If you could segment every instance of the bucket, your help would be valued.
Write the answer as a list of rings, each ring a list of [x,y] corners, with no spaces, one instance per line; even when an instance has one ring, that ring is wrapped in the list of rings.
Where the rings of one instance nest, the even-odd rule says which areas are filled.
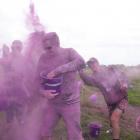
[[[62,76],[58,76],[51,79],[48,79],[46,75],[43,73],[41,73],[40,76],[42,80],[42,81],[41,85],[44,90],[54,90],[56,91],[52,93],[60,93],[61,91],[61,86],[63,81],[63,77]]]
[[[92,122],[88,125],[89,129],[89,135],[94,138],[95,138],[99,137],[102,125],[98,123]]]

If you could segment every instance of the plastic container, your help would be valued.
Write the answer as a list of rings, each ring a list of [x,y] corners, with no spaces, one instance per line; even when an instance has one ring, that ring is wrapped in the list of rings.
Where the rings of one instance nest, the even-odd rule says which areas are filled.
[[[99,137],[102,125],[96,122],[92,122],[88,125],[89,129],[89,135],[94,138],[95,138]]]
[[[54,90],[56,91],[52,93],[60,93],[61,91],[61,86],[63,81],[63,77],[61,76],[55,77],[51,79],[48,79],[46,75],[43,73],[41,73],[40,76],[42,80],[42,83],[41,84],[43,89],[46,90]]]

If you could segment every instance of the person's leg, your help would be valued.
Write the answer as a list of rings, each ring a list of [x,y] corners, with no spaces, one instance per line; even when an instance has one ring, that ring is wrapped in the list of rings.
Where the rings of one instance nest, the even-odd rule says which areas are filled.
[[[116,104],[110,105],[107,104],[109,113],[109,119],[110,125],[109,123],[110,127],[106,132],[107,133],[112,134],[112,129],[111,116],[113,112],[116,108],[117,105]]]
[[[120,119],[122,114],[122,110],[121,110],[117,108],[113,111],[113,112],[110,118],[112,129],[112,133],[113,139],[119,139],[120,137]]]
[[[62,116],[66,125],[68,137],[68,140],[83,140],[81,128],[80,123],[80,104],[78,103],[74,103],[76,104],[66,105],[64,107],[63,106],[61,110]]]
[[[123,99],[112,108],[113,109],[109,111],[111,111],[110,115],[110,119],[112,128],[112,132],[113,140],[119,140],[120,134],[120,121],[122,113],[124,113],[128,105],[128,100],[124,98],[125,99]]]
[[[60,118],[59,114],[58,114],[57,110],[54,105],[50,106],[52,105],[48,105],[45,117],[44,116],[44,120],[42,128],[42,135],[41,140],[53,140],[53,132],[55,127],[57,123]]]

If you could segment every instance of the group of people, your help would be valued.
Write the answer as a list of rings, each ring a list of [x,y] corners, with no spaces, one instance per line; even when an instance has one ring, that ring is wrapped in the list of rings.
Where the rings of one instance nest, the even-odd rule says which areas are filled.
[[[2,56],[0,60],[0,72],[1,76],[0,81],[0,107],[1,111],[5,111],[8,124],[9,123],[10,123],[14,120],[15,116],[21,123],[22,121],[22,111],[24,107],[24,102],[26,101],[27,93],[24,84],[24,78],[25,74],[24,67],[23,67],[25,64],[24,58],[21,52],[22,52],[23,46],[22,42],[19,40],[14,40],[12,43],[11,48],[11,52],[10,49],[7,45],[3,45],[2,52]]]
[[[113,140],[120,140],[120,125],[119,127],[120,119],[122,114],[125,110],[128,104],[127,95],[128,81],[124,74],[112,68],[102,68],[96,58],[91,58],[87,63],[89,67],[94,73],[91,75],[87,75],[83,72],[86,65],[84,60],[74,49],[70,48],[61,48],[58,35],[54,32],[50,32],[45,35],[43,41],[43,47],[45,51],[41,56],[38,62],[37,70],[39,90],[40,94],[44,97],[48,99],[47,104],[46,115],[44,119],[44,140],[51,140],[53,139],[53,131],[59,119],[62,117],[65,123],[67,130],[68,140],[83,140],[81,128],[80,123],[80,92],[78,84],[77,76],[79,72],[81,78],[85,83],[89,85],[98,87],[101,91],[104,97],[106,102],[109,109],[110,126],[112,127],[112,134]],[[59,76],[63,76],[63,82],[61,86],[61,93],[55,93],[51,90],[46,90],[42,89],[41,84],[41,80],[40,73],[44,71],[46,72],[46,77],[50,79]]]
[[[109,111],[110,126],[112,129],[112,140],[120,140],[120,119],[122,115],[127,107],[128,103],[127,94],[128,85],[128,81],[124,74],[114,68],[106,67],[101,66],[96,58],[92,58],[87,62],[88,66],[93,72],[91,75],[87,75],[84,71],[86,64],[84,60],[74,49],[70,48],[61,48],[58,35],[54,32],[48,32],[50,33],[45,33],[42,39],[42,47],[44,51],[39,58],[37,62],[36,71],[34,77],[34,88],[37,95],[36,97],[46,99],[46,110],[42,120],[41,137],[42,140],[53,140],[53,133],[56,125],[60,118],[63,118],[67,131],[67,140],[84,140],[82,133],[80,122],[80,89],[77,77],[79,75],[85,84],[98,87],[103,95],[108,107]],[[21,52],[21,42],[17,41],[14,41],[11,48],[12,52],[5,53],[0,63],[5,66],[3,66],[5,70],[5,77],[7,77],[9,73],[16,70],[16,75],[11,77],[17,78],[19,80],[13,79],[11,80],[13,87],[11,88],[5,86],[3,90],[8,89],[7,93],[11,93],[13,94],[20,93],[23,102],[17,103],[14,106],[15,109],[15,106],[21,109],[28,97],[27,91],[22,81],[25,82],[24,77],[27,71],[22,69],[27,66],[26,65],[25,61],[18,61],[22,60],[21,56],[13,57],[13,51]],[[62,77],[63,79],[59,92],[55,92],[54,90],[46,89],[42,88],[42,80],[41,73],[45,73],[46,78],[51,79],[58,77]],[[8,106],[8,110],[9,109],[12,105]]]

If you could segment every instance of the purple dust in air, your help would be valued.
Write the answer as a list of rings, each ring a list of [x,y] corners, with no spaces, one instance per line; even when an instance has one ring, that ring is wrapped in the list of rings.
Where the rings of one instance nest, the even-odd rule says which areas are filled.
[[[26,44],[25,51],[25,55],[27,58],[27,60],[30,60],[32,64],[36,66],[38,60],[43,51],[42,46],[42,39],[44,36],[45,32],[45,28],[43,24],[41,24],[39,17],[36,12],[35,9],[34,3],[32,1],[29,6],[29,12],[26,16],[26,27],[30,30],[32,31],[29,35],[25,44]]]
[[[44,31],[45,27],[41,24],[39,17],[36,12],[35,9],[34,3],[32,1],[29,6],[29,11],[27,15],[26,16],[26,25],[28,28],[29,29],[33,31],[38,32]]]
[[[26,16],[26,26],[31,32],[24,43],[19,40],[14,40],[10,47],[5,45],[3,47],[3,55],[0,59],[0,77],[1,75],[0,84],[0,90],[1,88],[0,94],[1,98],[0,99],[0,111],[3,111],[6,117],[6,119],[3,124],[3,131],[1,136],[0,134],[0,140],[39,140],[40,138],[43,116],[44,109],[46,105],[46,99],[38,97],[38,94],[36,90],[35,76],[37,63],[40,56],[43,52],[42,45],[42,39],[44,36],[45,30],[44,26],[40,22],[39,17],[36,13],[33,1],[29,6],[29,12]]]
[[[29,8],[29,13],[27,16],[27,27],[33,31],[29,36],[26,42],[26,44],[24,54],[25,59],[27,67],[26,71],[26,85],[27,89],[29,92],[29,103],[27,104],[27,108],[25,114],[24,122],[22,126],[19,126],[19,132],[16,137],[17,140],[21,139],[22,140],[39,140],[40,138],[42,122],[43,118],[42,120],[45,104],[46,106],[46,99],[41,99],[43,98],[38,97],[35,86],[36,85],[35,80],[36,68],[38,60],[43,51],[42,48],[42,39],[44,36],[45,30],[44,26],[40,23],[39,16],[36,14],[34,4],[35,3],[31,2]]]

